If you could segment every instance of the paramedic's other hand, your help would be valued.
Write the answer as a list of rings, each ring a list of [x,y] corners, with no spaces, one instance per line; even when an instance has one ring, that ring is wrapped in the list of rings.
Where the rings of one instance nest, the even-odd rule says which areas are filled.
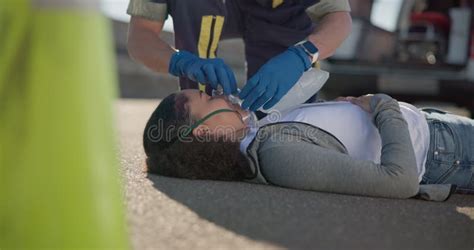
[[[194,81],[205,84],[210,84],[213,89],[217,89],[219,83],[222,87],[225,95],[237,94],[237,86],[235,77],[230,67],[225,64],[223,60],[218,58],[212,59],[203,59],[189,52],[181,50],[174,53],[171,58],[169,65],[169,73],[175,76],[181,76],[186,77]]]
[[[301,47],[291,47],[284,52],[276,56],[263,65],[253,77],[249,79],[239,95],[240,98],[244,101],[242,105],[242,109],[250,109],[251,111],[255,111],[264,104],[263,109],[267,109],[273,107],[294,85],[306,70],[310,68],[311,64],[310,58]]]
[[[345,97],[345,100],[351,102],[351,103],[360,107],[365,111],[369,113],[372,113],[373,111],[370,104],[373,97],[373,95],[371,94],[367,94],[369,95],[366,95],[358,97],[350,97],[352,96]]]

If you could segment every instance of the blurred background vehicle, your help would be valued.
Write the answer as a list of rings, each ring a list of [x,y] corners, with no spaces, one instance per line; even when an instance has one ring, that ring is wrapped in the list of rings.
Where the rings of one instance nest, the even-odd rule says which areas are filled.
[[[412,102],[421,106],[439,106],[454,105],[463,109],[462,114],[474,114],[474,27],[473,18],[474,2],[467,0],[349,0],[352,8],[353,26],[352,33],[331,58],[322,62],[322,68],[330,72],[331,76],[320,96],[326,100],[343,95],[359,95],[367,93],[383,92],[389,94],[402,101]],[[104,9],[114,20],[114,27],[120,78],[121,97],[130,98],[162,98],[171,92],[178,90],[178,84],[175,78],[165,74],[157,74],[134,62],[127,56],[126,39],[129,18],[125,13],[128,1],[104,0]],[[234,69],[240,88],[245,82],[245,67],[243,42],[239,39],[220,41],[218,54]],[[171,18],[166,21],[163,36],[168,42],[173,43],[173,30]]]
[[[383,92],[391,95],[400,100],[417,103],[436,102],[449,102],[468,109],[472,116],[474,109],[474,45],[473,41],[474,29],[472,20],[473,6],[473,1],[453,0],[350,0],[352,9],[353,29],[352,33],[337,52],[322,65],[331,73],[331,77],[324,89],[327,96],[348,95],[358,95],[370,92]]]

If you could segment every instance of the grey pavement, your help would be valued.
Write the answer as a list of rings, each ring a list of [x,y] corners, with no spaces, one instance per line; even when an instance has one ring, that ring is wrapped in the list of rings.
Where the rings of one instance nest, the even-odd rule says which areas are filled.
[[[412,199],[402,200],[361,197],[289,189],[255,184],[209,181],[194,181],[146,175],[143,171],[144,163],[144,155],[141,142],[142,131],[147,118],[159,100],[144,100],[122,99],[117,102],[118,133],[120,140],[120,159],[125,182],[125,192],[130,236],[134,249],[275,249],[279,248],[302,249],[463,249],[472,250],[474,246],[474,196],[455,195],[445,202],[429,202]]]

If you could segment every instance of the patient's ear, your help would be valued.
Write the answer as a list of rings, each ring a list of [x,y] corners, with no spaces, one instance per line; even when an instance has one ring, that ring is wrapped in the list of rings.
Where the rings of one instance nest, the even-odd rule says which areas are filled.
[[[210,131],[208,126],[206,125],[199,125],[199,126],[195,128],[192,132],[192,134],[196,137],[204,137],[205,135],[209,134]]]

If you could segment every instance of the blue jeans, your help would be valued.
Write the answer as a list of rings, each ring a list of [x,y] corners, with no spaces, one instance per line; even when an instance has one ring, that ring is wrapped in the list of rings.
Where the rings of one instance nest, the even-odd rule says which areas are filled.
[[[422,180],[422,184],[453,184],[457,186],[456,192],[461,193],[469,193],[474,194],[474,120],[434,109],[423,109],[426,118],[428,122],[430,133],[430,144],[426,164],[426,171]]]

